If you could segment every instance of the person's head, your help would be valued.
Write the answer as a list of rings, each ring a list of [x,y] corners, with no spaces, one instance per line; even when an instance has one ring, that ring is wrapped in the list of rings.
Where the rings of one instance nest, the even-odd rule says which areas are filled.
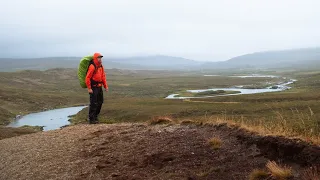
[[[104,56],[98,56],[97,59],[99,63],[102,63],[102,57]]]
[[[103,56],[99,53],[94,53],[93,57],[94,61],[97,65],[100,65],[102,62],[102,58]]]

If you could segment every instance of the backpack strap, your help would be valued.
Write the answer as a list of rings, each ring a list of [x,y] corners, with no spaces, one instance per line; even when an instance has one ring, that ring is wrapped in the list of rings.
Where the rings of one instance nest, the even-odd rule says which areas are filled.
[[[88,67],[87,68],[87,74],[88,72],[88,71],[91,65],[93,65],[95,69],[94,74],[96,71],[96,66],[93,61],[92,59],[89,63]]]
[[[98,69],[94,63],[91,64],[93,65],[95,69],[91,78],[96,74],[97,70]]]
[[[101,67],[104,73],[104,68],[102,64]]]
[[[90,80],[91,82],[92,87],[93,85],[97,85],[103,82],[98,82],[93,80],[93,76],[95,75],[98,70],[98,68],[102,67],[100,68],[103,68],[102,64],[100,67],[97,67],[96,66],[93,62],[94,61],[90,61],[90,64],[88,68],[88,70],[91,64],[93,65],[95,69]]]

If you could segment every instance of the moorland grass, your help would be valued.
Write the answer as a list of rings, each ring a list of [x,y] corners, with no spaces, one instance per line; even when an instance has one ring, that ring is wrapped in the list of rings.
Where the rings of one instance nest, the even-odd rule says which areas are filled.
[[[275,134],[298,137],[315,142],[319,142],[320,132],[320,72],[285,72],[285,75],[299,80],[292,85],[292,89],[281,92],[209,98],[202,98],[195,100],[167,100],[163,98],[170,94],[190,89],[220,88],[241,85],[261,85],[267,82],[275,82],[280,80],[276,78],[243,78],[218,76],[206,77],[198,73],[159,71],[133,71],[112,69],[107,71],[107,77],[110,89],[110,93],[105,93],[105,101],[100,118],[102,122],[110,123],[123,122],[146,122],[158,117],[171,117],[178,121],[190,120],[194,122],[209,121],[228,121],[251,130],[259,131],[264,134]],[[16,114],[22,114],[60,107],[88,104],[89,99],[86,89],[82,89],[79,84],[76,73],[76,69],[53,69],[45,71],[27,71],[4,73],[0,73],[0,123],[7,124]],[[87,107],[72,119],[73,124],[87,122]]]

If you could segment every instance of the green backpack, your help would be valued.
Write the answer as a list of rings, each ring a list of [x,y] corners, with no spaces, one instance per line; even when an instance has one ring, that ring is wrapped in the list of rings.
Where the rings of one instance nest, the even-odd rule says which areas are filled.
[[[83,57],[80,61],[80,63],[78,67],[78,77],[80,84],[81,87],[83,88],[87,88],[87,86],[85,81],[87,73],[88,70],[90,65],[93,64],[94,64],[93,61],[93,56],[87,56]]]

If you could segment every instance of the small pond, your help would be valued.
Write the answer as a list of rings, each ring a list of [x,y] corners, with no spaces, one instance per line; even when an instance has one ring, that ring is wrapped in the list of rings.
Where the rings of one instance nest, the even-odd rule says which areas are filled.
[[[43,126],[45,131],[57,129],[59,129],[59,128],[70,124],[69,120],[69,116],[75,115],[76,114],[87,106],[80,106],[76,107],[72,107],[59,109],[50,110],[42,112],[29,114],[18,119],[12,122],[7,126],[10,127],[20,127],[25,125],[32,126]]]

